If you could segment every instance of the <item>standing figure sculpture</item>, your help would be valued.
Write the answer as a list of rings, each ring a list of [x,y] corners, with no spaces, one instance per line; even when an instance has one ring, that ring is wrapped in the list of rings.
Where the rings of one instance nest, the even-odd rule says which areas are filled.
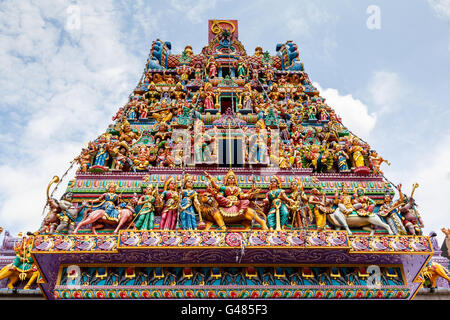
[[[288,204],[293,207],[295,204],[294,200],[288,198],[284,191],[282,187],[281,179],[277,176],[272,176],[270,180],[269,190],[264,201],[264,203],[270,206],[269,212],[267,216],[267,220],[268,226],[270,230],[280,230],[287,225],[289,216]]]
[[[162,212],[160,225],[160,229],[166,229],[174,230],[176,226],[178,209],[179,201],[179,194],[177,189],[178,187],[174,177],[170,175],[167,179],[164,185],[164,189],[161,195],[157,195],[157,201],[161,202],[163,207]]]
[[[181,193],[180,211],[180,215],[181,227],[185,230],[190,230],[197,229],[196,212],[196,208],[198,212],[200,212],[199,207],[198,196],[197,192],[193,188],[193,178],[191,175],[187,174],[184,179],[183,189]],[[202,222],[202,218],[200,213],[199,217],[200,219],[200,223]]]
[[[138,201],[137,205],[142,207],[137,214],[137,220],[135,224],[135,228],[139,230],[152,230],[154,227],[154,222],[155,206],[156,198],[154,194],[158,192],[158,188],[154,189],[153,185],[148,185],[145,190],[145,195],[141,196]]]
[[[302,182],[294,178],[291,183],[291,192],[289,198],[294,201],[294,205],[290,206],[289,208],[292,214],[292,223],[294,227],[299,228],[307,228],[312,220],[312,213],[310,209],[306,204],[308,200],[307,196],[303,189],[303,185]]]

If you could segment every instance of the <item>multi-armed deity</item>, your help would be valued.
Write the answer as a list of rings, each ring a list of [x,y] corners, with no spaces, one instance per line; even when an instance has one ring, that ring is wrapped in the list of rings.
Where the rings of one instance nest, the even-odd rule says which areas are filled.
[[[39,231],[39,235],[69,234],[68,238],[88,237],[78,241],[87,247],[92,239],[101,239],[102,248],[108,248],[108,242],[119,236],[120,248],[158,248],[166,246],[195,248],[228,246],[241,248],[242,255],[246,246],[265,249],[292,247],[325,248],[329,246],[368,253],[399,250],[411,236],[422,238],[423,223],[413,196],[418,185],[414,185],[410,196],[403,195],[401,187],[393,185],[383,176],[382,165],[388,162],[366,143],[345,127],[340,118],[312,84],[300,61],[298,47],[290,41],[276,45],[276,56],[257,46],[254,55],[248,55],[238,37],[236,20],[210,20],[209,42],[198,55],[190,45],[177,55],[171,53],[171,43],[158,39],[153,43],[144,74],[127,102],[113,118],[114,122],[102,135],[89,143],[75,160],[79,165],[77,176],[67,185],[69,194],[59,201],[48,197],[50,211]],[[227,278],[244,283],[250,278],[259,283],[288,284],[298,281],[326,283],[325,274],[347,285],[354,274],[357,279],[365,279],[366,271],[347,267],[335,270],[324,268],[314,272],[304,266],[294,269],[254,269],[246,265],[243,270],[197,267],[183,270],[156,267],[146,275],[148,283],[192,283],[225,283]],[[399,237],[389,245],[391,236]],[[124,280],[132,277],[124,271]],[[92,248],[100,246],[96,241]]]

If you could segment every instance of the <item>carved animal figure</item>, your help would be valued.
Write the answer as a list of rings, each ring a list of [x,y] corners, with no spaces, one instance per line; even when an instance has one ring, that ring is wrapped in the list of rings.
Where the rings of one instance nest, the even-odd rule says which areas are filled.
[[[133,216],[133,211],[127,207],[120,210],[119,217],[118,221],[112,220],[107,219],[107,216],[105,210],[97,210],[93,211],[78,224],[73,233],[77,233],[80,227],[90,224],[92,225],[91,230],[94,234],[97,234],[96,229],[104,227],[104,225],[109,225],[116,226],[114,233],[117,233],[122,226],[127,223],[129,224],[132,220]]]
[[[390,226],[382,221],[379,215],[373,214],[369,216],[363,217],[357,215],[353,215],[347,216],[342,212],[339,206],[333,213],[332,213],[327,216],[330,223],[334,225],[339,229],[343,226],[350,236],[352,233],[348,227],[362,227],[363,230],[370,231],[370,235],[374,235],[374,229],[371,228],[371,225],[379,226],[383,228],[388,231],[390,235],[394,234],[391,229]]]

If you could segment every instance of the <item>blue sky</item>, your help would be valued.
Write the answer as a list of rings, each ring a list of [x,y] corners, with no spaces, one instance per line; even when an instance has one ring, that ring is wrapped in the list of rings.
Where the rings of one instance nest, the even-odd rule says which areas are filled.
[[[450,209],[444,203],[450,191],[450,130],[448,126],[450,118],[450,0],[376,1],[349,0],[345,1],[128,1],[23,1],[0,1],[0,117],[2,125],[0,131],[0,225],[13,232],[35,230],[41,221],[47,183],[54,174],[62,175],[82,146],[102,133],[111,122],[111,117],[125,101],[141,76],[152,41],[158,38],[172,42],[173,53],[178,53],[189,43],[197,54],[207,43],[207,20],[214,18],[239,20],[239,38],[250,55],[258,44],[275,55],[275,45],[291,39],[299,45],[300,56],[310,77],[350,129],[370,143],[372,147],[393,164],[389,167],[384,166],[385,175],[394,182],[403,182],[405,192],[409,194],[413,181],[420,183],[416,195],[426,227],[424,231],[436,230],[442,242],[441,227],[450,227]],[[380,11],[380,29],[369,30],[366,23],[370,15],[366,11],[370,5],[377,5]]]

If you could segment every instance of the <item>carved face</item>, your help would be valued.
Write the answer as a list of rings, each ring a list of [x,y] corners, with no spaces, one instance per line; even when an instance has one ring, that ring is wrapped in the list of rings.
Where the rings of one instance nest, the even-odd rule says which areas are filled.
[[[227,185],[235,185],[236,183],[235,177],[234,175],[230,175],[227,180]]]

